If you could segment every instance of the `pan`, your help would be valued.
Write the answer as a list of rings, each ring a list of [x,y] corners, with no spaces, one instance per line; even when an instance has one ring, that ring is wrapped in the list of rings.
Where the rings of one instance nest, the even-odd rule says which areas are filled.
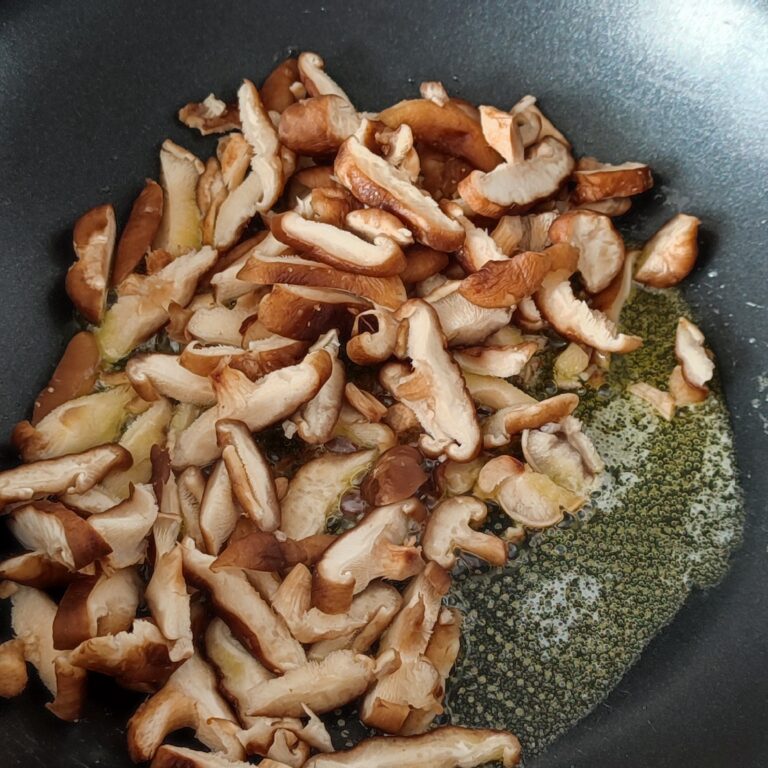
[[[61,279],[71,259],[71,224],[82,211],[101,202],[113,202],[122,221],[143,178],[155,175],[155,150],[166,136],[196,151],[208,146],[174,121],[174,108],[211,91],[233,93],[243,75],[259,81],[279,59],[299,49],[318,50],[360,109],[374,109],[414,93],[421,79],[439,79],[454,93],[478,103],[506,104],[534,92],[555,124],[576,141],[578,152],[614,162],[640,158],[653,167],[658,184],[624,227],[625,234],[641,240],[679,209],[694,212],[702,219],[702,257],[684,293],[717,357],[723,390],[730,410],[746,511],[744,536],[726,577],[714,588],[693,593],[675,619],[653,641],[602,704],[543,751],[526,759],[535,768],[606,766],[710,767],[768,765],[768,555],[766,444],[768,417],[767,345],[768,262],[765,258],[768,162],[768,8],[758,0],[705,0],[598,2],[398,2],[377,3],[222,0],[210,2],[5,0],[0,9],[0,264],[0,341],[4,362],[0,376],[0,434],[5,435],[28,408],[75,328]],[[41,707],[46,695],[39,686],[13,702],[0,703],[0,738],[3,766],[128,766],[122,728],[137,699],[96,680],[92,686],[94,709],[77,728],[60,723]],[[5,444],[2,459],[9,465],[14,452]]]

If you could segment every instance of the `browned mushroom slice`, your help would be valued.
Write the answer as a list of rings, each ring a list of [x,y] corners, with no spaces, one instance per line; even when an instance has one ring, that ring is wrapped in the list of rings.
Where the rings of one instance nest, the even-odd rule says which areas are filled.
[[[72,571],[77,571],[110,553],[111,547],[104,537],[87,522],[59,502],[40,501],[35,503],[18,507],[10,514],[8,522],[9,529],[20,543],[28,549],[40,552],[53,561],[65,566]]]
[[[252,147],[241,133],[235,132],[222,137],[217,144],[217,157],[223,182],[227,190],[232,191],[242,183],[248,171],[253,154]]]
[[[475,167],[488,172],[501,162],[500,156],[487,143],[478,120],[473,119],[458,105],[450,101],[441,106],[428,99],[402,101],[385,110],[379,114],[379,119],[390,128],[396,128],[403,124],[409,125],[416,141],[423,142],[450,155],[455,155],[466,159]]]
[[[360,118],[352,105],[346,100],[336,94],[329,94],[307,99],[288,106],[281,114],[278,130],[279,139],[283,145],[302,155],[319,156],[335,153],[346,139],[358,130],[360,123]]]
[[[475,488],[475,496],[495,500],[510,518],[528,528],[545,528],[556,524],[563,519],[564,512],[574,512],[582,506],[585,501],[584,497],[563,488],[552,481],[548,476],[533,471],[526,465],[509,456],[500,456],[488,462],[480,472]]]
[[[505,112],[494,107],[484,105],[479,107],[480,118],[483,134],[489,145],[495,149],[507,163],[515,163],[523,161],[525,148],[518,123],[520,118],[510,112]]]
[[[35,551],[8,558],[0,563],[0,581],[9,581],[39,589],[48,589],[66,584],[79,576],[66,566],[48,557],[45,553]]]
[[[448,265],[449,259],[447,254],[425,246],[415,245],[405,250],[406,262],[405,268],[399,276],[404,285],[413,285],[441,272]]]
[[[406,300],[406,294],[400,277],[375,277],[343,271],[325,264],[295,256],[272,256],[254,253],[238,274],[238,279],[261,285],[271,285],[277,283],[303,285],[324,288],[338,288],[371,300],[375,303],[395,310]]]
[[[282,531],[292,539],[297,540],[323,533],[327,518],[337,510],[341,496],[367,473],[377,455],[376,450],[365,450],[346,454],[325,453],[303,464],[291,480],[286,494],[281,503],[282,515]]]
[[[406,445],[399,445],[385,452],[379,459],[373,469],[363,482],[361,488],[362,495],[369,504],[377,507],[401,501],[415,495],[428,479],[422,467],[422,456],[416,448]]]
[[[287,672],[282,676],[258,683],[250,695],[250,715],[264,715],[276,717],[300,717],[304,715],[303,704],[319,714],[331,711],[352,701],[364,693],[374,679],[378,671],[376,662],[370,657],[350,651],[334,651],[322,660],[309,662]]]
[[[363,591],[371,581],[380,578],[402,581],[419,572],[424,565],[418,548],[405,544],[415,522],[424,517],[424,508],[415,498],[378,508],[368,513],[358,525],[340,536],[326,551],[316,567],[312,594],[314,606],[327,613],[343,613],[349,610],[354,595]]]
[[[211,384],[207,377],[196,375],[181,365],[178,355],[148,354],[132,357],[128,362],[125,370],[134,388],[145,401],[157,400],[159,396],[170,397],[178,401],[203,406],[209,406],[215,403],[216,398]]]
[[[362,389],[352,382],[348,382],[345,386],[344,391],[344,396],[347,402],[370,422],[377,423],[382,420],[387,411],[387,407],[375,396],[371,393]]]
[[[628,353],[636,349],[643,343],[640,337],[628,335],[619,332],[617,326],[608,317],[598,310],[590,308],[586,303],[576,298],[564,270],[549,273],[535,297],[538,308],[550,324],[562,335],[569,339],[580,342],[604,352]]]
[[[91,209],[76,222],[73,233],[73,246],[77,260],[68,271],[65,283],[67,293],[78,311],[91,323],[98,323],[102,320],[105,309],[116,236],[116,227],[114,210],[111,205],[104,205]]]
[[[226,568],[213,572],[210,567],[216,559],[196,550],[188,539],[182,545],[184,572],[190,583],[208,592],[216,612],[228,625],[241,642],[271,671],[279,673],[301,666],[306,658],[302,647],[291,635],[282,618],[275,614],[267,603],[251,585],[242,570]]]
[[[456,349],[452,353],[454,359],[464,372],[507,378],[520,374],[538,349],[538,345],[534,342],[524,342],[520,344],[505,346],[492,346],[472,347]]]
[[[610,198],[624,198],[639,194],[653,187],[653,179],[650,167],[642,163],[628,162],[617,165],[598,163],[593,164],[588,168],[577,167],[573,174],[576,186],[572,194],[572,201],[578,205],[600,201]]]
[[[199,523],[207,554],[218,555],[224,545],[231,535],[240,516],[240,511],[234,503],[231,481],[225,463],[220,460],[214,467],[208,479],[200,506]]]
[[[260,94],[266,110],[281,113],[296,100],[292,87],[299,79],[298,61],[294,58],[288,58],[276,66],[266,78],[260,89]]]
[[[434,477],[438,490],[449,496],[455,496],[467,494],[472,490],[481,469],[487,459],[482,456],[468,463],[449,461],[444,462],[436,469]]]
[[[275,572],[287,570],[298,564],[311,565],[318,561],[326,549],[335,540],[335,536],[330,534],[317,534],[298,540],[287,538],[280,532],[276,534],[263,532],[255,529],[241,536],[233,536],[229,544],[212,565],[213,570],[231,566],[244,568],[249,570]]]
[[[413,238],[410,232],[396,216],[378,208],[363,208],[349,212],[345,218],[345,223],[348,228],[364,239],[370,242],[374,242],[378,236],[386,236],[402,247],[413,245]]]
[[[248,754],[258,754],[269,756],[258,765],[287,766],[294,768],[300,768],[309,757],[310,747],[325,753],[334,750],[328,733],[323,723],[308,707],[303,707],[310,720],[305,726],[300,718],[259,716],[255,717],[246,716],[241,718],[249,727],[239,733],[238,737]]]
[[[460,247],[464,239],[463,227],[442,212],[434,200],[424,196],[422,192],[410,182],[404,173],[396,169],[383,158],[372,153],[354,137],[350,137],[342,146],[335,160],[334,169],[339,180],[360,200],[368,205],[381,208],[394,214],[404,221],[418,242],[441,251],[452,251]]]
[[[169,644],[154,624],[146,619],[138,619],[133,622],[132,631],[92,638],[79,645],[69,656],[70,661],[74,666],[116,678],[118,683],[130,689],[145,692],[152,692],[165,683],[176,665],[169,658]]]
[[[316,52],[302,52],[298,58],[298,70],[299,76],[309,95],[314,97],[332,94],[350,102],[349,98],[336,82],[325,72],[325,64],[323,60]]]
[[[444,453],[454,460],[471,460],[480,450],[480,434],[473,405],[468,395],[460,370],[445,348],[445,342],[436,311],[425,301],[414,299],[405,303],[396,314],[406,339],[403,351],[398,351],[399,357],[410,359],[410,368],[402,364],[387,364],[380,370],[380,381],[396,399],[411,408],[419,420],[426,434],[420,438],[420,448],[429,455],[435,457]]]
[[[128,499],[112,509],[105,512],[92,515],[86,523],[103,538],[111,548],[111,552],[104,561],[109,568],[118,569],[141,563],[145,560],[147,543],[146,539],[157,517],[158,507],[151,485],[137,485]]]
[[[693,270],[698,254],[697,237],[700,219],[686,214],[678,214],[663,225],[643,247],[639,260],[639,267],[635,275],[636,281],[658,288],[666,288],[678,284]]]
[[[313,188],[307,197],[298,199],[293,212],[307,220],[332,226],[343,230],[346,216],[352,209],[356,202],[349,192],[338,185],[334,184],[326,187]]]
[[[162,327],[169,317],[168,308],[173,301],[183,307],[191,300],[200,277],[207,272],[217,259],[217,252],[206,246],[199,251],[186,254],[176,259],[157,273],[150,276],[136,276],[107,312],[101,325],[95,334],[103,356],[108,361],[114,362],[124,357],[138,345]]]
[[[710,391],[706,388],[700,388],[692,386],[684,377],[681,366],[677,364],[670,375],[668,385],[668,389],[674,400],[676,406],[681,407],[703,403],[707,398]]]
[[[585,286],[590,293],[598,293],[607,287],[620,272],[624,261],[625,252],[623,240],[608,217],[589,210],[564,212],[550,227],[549,236],[553,243],[564,243],[579,249],[578,268]]]
[[[671,421],[675,414],[676,403],[674,398],[669,392],[665,392],[645,382],[636,382],[627,387],[628,392],[649,404],[660,415],[667,421]]]
[[[11,596],[11,625],[15,636],[22,642],[25,660],[35,667],[42,682],[54,697],[54,701],[45,706],[61,720],[75,721],[79,719],[85,695],[85,671],[72,666],[67,656],[54,649],[52,628],[56,613],[56,605],[45,593],[33,588],[21,586],[15,588]]]
[[[516,163],[502,163],[487,173],[475,170],[459,183],[459,192],[462,197],[477,214],[497,218],[506,211],[524,209],[536,202],[552,195],[568,177],[573,169],[574,161],[565,145],[551,137],[545,137],[542,141],[529,149],[524,160]]]
[[[333,329],[320,337],[310,350],[325,350],[331,359],[333,367],[331,374],[316,395],[301,407],[292,419],[298,434],[308,444],[323,444],[331,438],[343,404],[345,381],[345,368],[339,357],[339,342],[337,330]]]
[[[586,495],[593,485],[597,477],[604,469],[604,464],[591,441],[582,431],[580,421],[569,415],[558,423],[547,424],[538,429],[524,431],[521,440],[523,453],[530,467],[535,471],[549,476],[555,483],[579,495]]]
[[[0,472],[0,504],[21,501],[27,501],[49,495],[63,493],[81,493],[87,491],[112,470],[130,467],[132,460],[130,453],[120,445],[109,444],[96,447],[78,454],[72,454],[24,465],[13,469]]]
[[[17,638],[0,644],[0,698],[12,698],[23,692],[26,687],[28,680],[23,641]]]
[[[217,690],[215,674],[208,664],[197,654],[185,661],[170,677],[161,690],[145,701],[128,721],[127,734],[129,753],[134,762],[142,762],[151,759],[169,733],[185,727],[193,728],[197,739],[214,751],[235,759],[244,757],[244,750],[235,735],[239,727],[229,706]]]
[[[505,564],[507,559],[507,544],[494,535],[482,533],[472,529],[485,521],[488,509],[484,503],[470,496],[457,496],[442,502],[431,511],[421,542],[425,558],[435,562],[446,570],[450,570],[455,566],[457,558],[454,550],[465,551],[475,555],[493,565],[500,566]]]
[[[92,637],[116,634],[131,627],[141,598],[142,582],[135,569],[127,568],[107,574],[82,578],[70,584],[61,599],[52,627],[54,647],[58,650],[70,650]]]
[[[280,525],[280,509],[270,468],[261,452],[254,442],[249,430],[242,422],[231,420],[221,420],[216,423],[217,439],[230,480],[234,496],[251,519],[264,531],[275,531]]]
[[[711,357],[704,345],[705,339],[703,334],[697,326],[682,316],[678,321],[675,339],[675,354],[680,365],[683,376],[690,386],[706,391],[708,382],[712,379],[714,372],[714,364]]]
[[[352,336],[348,342],[346,348],[347,354],[352,361],[360,365],[369,365],[385,361],[393,354],[395,349],[399,324],[392,313],[380,308],[376,308],[363,311],[358,314],[352,327]]]
[[[147,179],[144,187],[134,202],[128,219],[118,242],[111,282],[116,286],[136,268],[152,245],[161,222],[163,211],[163,191],[161,186],[151,179]]]
[[[219,161],[215,157],[211,157],[206,161],[204,173],[200,176],[196,192],[196,196],[202,219],[202,244],[212,245],[214,241],[215,223],[219,210],[228,194],[227,187],[223,177]]]
[[[501,252],[507,256],[511,256],[516,250],[531,251],[540,251],[552,243],[549,238],[549,227],[560,214],[556,211],[522,216],[502,216],[491,235]]]
[[[277,284],[267,296],[263,299],[259,308],[259,320],[270,332],[298,340],[313,341],[320,335],[334,328],[338,329],[340,336],[348,336],[356,315],[360,312],[370,308],[371,304],[368,300],[345,291],[329,288],[314,288],[305,286]]]
[[[238,109],[236,105],[228,105],[211,93],[202,102],[190,102],[178,110],[178,119],[187,126],[197,130],[204,136],[236,130],[240,129],[240,122]]]
[[[90,448],[116,440],[124,421],[128,415],[126,408],[136,396],[130,386],[119,386],[108,390],[82,396],[58,406],[33,427],[28,421],[22,421],[14,428],[12,439],[25,461],[36,461],[84,451]]]
[[[505,768],[511,768],[518,763],[521,751],[518,739],[510,733],[492,730],[472,729],[456,726],[442,726],[422,735],[395,737],[372,737],[364,740],[350,750],[323,755],[316,755],[306,762],[304,768],[367,768],[375,764],[377,768],[422,768],[427,765],[441,766],[441,768],[471,768],[500,760]]]

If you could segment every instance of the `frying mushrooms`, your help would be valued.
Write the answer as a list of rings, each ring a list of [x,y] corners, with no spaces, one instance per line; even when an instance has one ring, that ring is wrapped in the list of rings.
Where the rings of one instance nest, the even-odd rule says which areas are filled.
[[[212,385],[207,377],[196,375],[181,365],[177,355],[149,354],[132,357],[126,365],[126,373],[134,388],[144,400],[151,401],[156,400],[160,396],[170,397],[180,402],[203,406],[209,406],[215,403],[215,394]]]
[[[133,271],[151,248],[162,219],[164,198],[162,187],[149,178],[134,202],[128,219],[118,242],[112,275],[112,285],[117,285]]]
[[[678,284],[693,270],[698,254],[697,237],[700,219],[686,214],[678,214],[665,224],[656,233],[643,247],[639,261],[639,267],[635,275],[636,281],[658,288],[666,288]]]
[[[675,354],[680,364],[682,374],[688,384],[701,390],[706,390],[707,384],[712,378],[714,371],[714,364],[704,345],[704,335],[697,326],[685,318],[679,318],[675,338]]]
[[[281,114],[278,130],[279,139],[283,145],[302,155],[321,156],[336,152],[343,142],[357,131],[361,119],[349,101],[335,94],[327,94],[297,102],[287,107]]]
[[[651,170],[646,164],[631,162],[614,165],[600,163],[593,163],[587,168],[577,167],[573,174],[573,179],[577,183],[572,195],[573,202],[578,205],[600,201],[610,198],[624,198],[639,194],[653,187],[653,179]]]

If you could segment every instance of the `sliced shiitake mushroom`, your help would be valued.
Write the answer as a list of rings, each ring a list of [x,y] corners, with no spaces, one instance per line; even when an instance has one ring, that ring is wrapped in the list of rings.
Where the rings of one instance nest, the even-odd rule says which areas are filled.
[[[692,215],[678,214],[663,225],[643,247],[639,259],[639,267],[635,274],[635,279],[639,282],[658,288],[666,288],[678,284],[693,270],[698,254],[697,236],[700,220]]]
[[[302,155],[315,156],[322,156],[336,152],[344,141],[356,132],[360,124],[360,118],[349,101],[335,94],[327,94],[318,96],[297,102],[286,107],[281,114],[278,130],[279,139],[283,145]]]
[[[628,162],[617,165],[601,163],[592,163],[587,167],[582,167],[580,162],[572,175],[576,185],[572,193],[572,200],[577,205],[605,200],[611,198],[624,198],[639,194],[653,187],[653,180],[651,169],[645,164],[633,162]]]
[[[645,382],[635,382],[627,387],[627,391],[631,394],[646,402],[652,407],[667,421],[671,421],[675,414],[676,403],[674,397],[669,392],[665,392]]]
[[[706,390],[708,382],[712,379],[714,372],[714,364],[710,355],[704,346],[705,338],[698,326],[682,316],[678,321],[675,339],[675,354],[680,364],[682,374],[688,384],[700,390]]]

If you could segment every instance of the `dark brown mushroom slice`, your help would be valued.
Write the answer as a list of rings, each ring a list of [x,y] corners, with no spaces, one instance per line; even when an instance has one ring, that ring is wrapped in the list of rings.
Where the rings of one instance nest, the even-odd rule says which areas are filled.
[[[280,113],[297,100],[291,88],[300,79],[297,58],[287,58],[276,66],[267,77],[259,90],[265,109],[269,112],[274,111]]]
[[[157,233],[162,218],[164,198],[162,187],[152,179],[147,179],[144,187],[135,200],[132,207],[131,212],[119,239],[112,273],[111,284],[116,286],[135,270],[151,247]]]
[[[378,460],[371,471],[361,485],[361,492],[366,501],[373,506],[377,507],[401,501],[416,495],[418,491],[426,482],[428,478],[422,467],[423,457],[416,448],[406,445],[399,445],[385,452]]]
[[[315,156],[323,156],[335,153],[346,139],[358,130],[360,123],[360,118],[354,108],[348,101],[337,95],[329,94],[311,98],[297,102],[286,107],[281,114],[278,130],[279,139],[283,145],[302,155]]]

